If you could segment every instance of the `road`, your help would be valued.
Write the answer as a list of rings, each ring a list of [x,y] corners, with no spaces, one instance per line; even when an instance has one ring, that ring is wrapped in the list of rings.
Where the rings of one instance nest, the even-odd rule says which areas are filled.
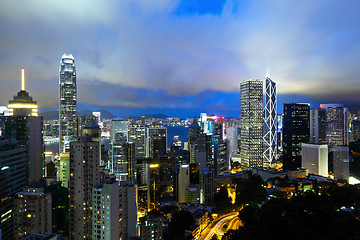
[[[212,222],[202,233],[199,239],[200,240],[210,240],[212,236],[216,233],[218,235],[222,235],[229,229],[237,229],[240,225],[241,224],[239,218],[236,216],[238,216],[238,212],[234,212],[222,216]],[[229,226],[225,229],[221,229],[223,228],[226,223]]]

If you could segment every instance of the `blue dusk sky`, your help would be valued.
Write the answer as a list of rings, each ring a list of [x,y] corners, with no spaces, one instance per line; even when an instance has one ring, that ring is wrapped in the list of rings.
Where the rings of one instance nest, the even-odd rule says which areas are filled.
[[[323,103],[343,103],[350,106],[359,105],[360,95],[360,24],[359,17],[360,1],[350,0],[304,0],[300,1],[278,0],[224,0],[105,0],[101,1],[83,0],[42,1],[36,0],[1,0],[0,5],[0,105],[7,105],[9,100],[20,90],[20,68],[26,68],[26,89],[43,110],[56,109],[58,104],[59,82],[59,63],[63,53],[71,53],[75,58],[77,69],[78,102],[81,109],[108,109],[116,115],[139,115],[147,113],[161,113],[173,116],[188,117],[198,116],[200,112],[229,116],[240,116],[240,102],[239,83],[248,79],[264,79],[269,65],[271,77],[277,84],[278,94],[278,112],[282,112],[282,104],[292,102],[307,102],[314,106]]]

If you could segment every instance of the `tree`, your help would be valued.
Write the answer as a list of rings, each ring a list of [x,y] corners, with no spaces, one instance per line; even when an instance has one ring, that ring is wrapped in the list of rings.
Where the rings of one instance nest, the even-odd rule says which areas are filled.
[[[181,211],[173,213],[171,220],[171,222],[169,222],[168,228],[168,232],[166,235],[166,239],[185,239],[185,230],[190,228],[191,226],[195,224],[195,220],[193,216],[189,211],[181,210]]]
[[[218,193],[215,194],[214,199],[214,203],[215,207],[214,212],[221,214],[226,213],[232,210],[232,206],[231,199],[228,195],[228,192],[226,187],[221,187]]]
[[[246,204],[258,204],[264,202],[266,199],[267,193],[264,187],[263,188],[264,183],[260,176],[256,175],[250,175],[248,179],[233,179],[233,181],[236,185],[236,201],[235,203],[239,206]]]

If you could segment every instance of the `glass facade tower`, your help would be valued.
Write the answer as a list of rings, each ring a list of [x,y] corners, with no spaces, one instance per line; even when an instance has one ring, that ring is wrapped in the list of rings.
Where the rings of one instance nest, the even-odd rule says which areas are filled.
[[[251,79],[253,80],[247,80],[240,83],[241,103],[241,130],[240,134],[241,138],[240,142],[241,154],[241,165],[242,169],[248,169],[254,167],[263,167],[263,97],[263,81],[257,80]]]
[[[76,140],[76,121],[75,121],[77,109],[76,101],[77,99],[76,74],[76,70],[74,58],[71,54],[64,54],[61,59],[60,64],[60,74],[59,81],[60,87],[59,110],[59,152],[65,152],[69,150],[69,143],[72,139]]]
[[[276,83],[272,81],[268,76],[265,81],[265,97],[264,120],[264,168],[270,167],[270,163],[274,161],[276,157],[277,153],[277,100]]]

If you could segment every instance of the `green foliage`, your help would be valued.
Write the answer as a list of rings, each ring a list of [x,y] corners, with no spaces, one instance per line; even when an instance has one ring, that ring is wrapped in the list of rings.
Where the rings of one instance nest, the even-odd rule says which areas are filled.
[[[158,210],[162,213],[165,214],[167,214],[174,213],[179,211],[179,207],[176,205],[165,205],[163,206]]]
[[[256,175],[250,175],[248,179],[233,179],[233,183],[237,184],[236,185],[236,205],[240,206],[246,204],[258,204],[264,202],[266,199],[267,193],[264,187],[263,188],[264,183],[260,176]]]
[[[261,207],[251,206],[245,206],[239,214],[239,217],[244,225],[237,230],[233,231],[229,230],[221,239],[228,240],[240,239],[245,240],[249,239],[254,240],[265,240],[272,236],[277,239],[348,239],[359,239],[360,233],[360,221],[357,219],[359,215],[358,211],[350,212],[342,211],[336,206],[349,202],[358,206],[359,201],[358,197],[359,191],[357,188],[347,187],[343,189],[339,187],[337,188],[328,188],[329,193],[319,195],[313,192],[309,191],[299,196],[295,196],[290,199],[274,198],[264,203]],[[356,196],[350,200],[346,199],[351,194]]]
[[[188,211],[180,210],[182,211],[176,212],[173,214],[168,226],[168,231],[165,237],[165,239],[185,239],[185,230],[190,228],[191,226],[195,224],[195,220],[192,214]]]
[[[229,197],[228,196],[228,192],[226,187],[221,187],[219,192],[215,194],[214,198],[214,202],[215,208],[213,211],[217,213],[222,214],[232,211],[233,207],[231,202],[231,198]]]

